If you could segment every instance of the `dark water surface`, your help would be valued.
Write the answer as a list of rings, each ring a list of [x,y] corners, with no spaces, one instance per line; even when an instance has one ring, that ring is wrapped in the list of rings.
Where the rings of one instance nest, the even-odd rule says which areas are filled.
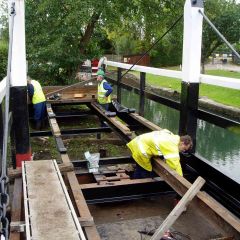
[[[198,120],[197,141],[196,152],[200,155],[207,159],[214,167],[226,175],[239,183],[240,183],[240,135],[232,132],[226,129],[221,128],[202,120]],[[162,128],[166,128],[170,130],[176,134],[178,133],[179,117],[179,111],[175,110],[153,101],[146,98],[145,103],[145,118],[151,121],[156,124]],[[126,90],[122,89],[122,104],[130,108],[135,108],[138,112],[139,102],[139,96],[132,91],[131,92]]]

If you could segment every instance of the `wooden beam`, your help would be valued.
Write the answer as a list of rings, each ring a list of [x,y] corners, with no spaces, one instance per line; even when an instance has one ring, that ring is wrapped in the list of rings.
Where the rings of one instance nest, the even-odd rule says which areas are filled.
[[[73,172],[69,172],[67,173],[66,173],[69,183],[73,196],[75,200],[76,206],[78,210],[80,217],[86,219],[91,219],[92,217],[84,197],[77,179],[75,173]],[[88,226],[84,227],[88,239],[95,240],[101,240],[96,228],[94,224],[93,226]]]
[[[62,160],[63,164],[68,164],[72,162],[70,160],[68,154],[60,154],[60,156]]]
[[[231,236],[234,231],[239,238],[240,226],[240,219],[235,216],[228,210],[209,195],[205,192],[201,191],[196,196],[191,203],[194,207],[198,208],[203,212],[215,223],[219,223],[224,231]],[[167,164],[164,163],[164,161],[158,158],[154,158],[152,162],[153,166],[153,170],[165,181],[180,195],[183,196],[191,186],[191,183],[184,178],[179,175],[173,170],[169,168]]]
[[[160,226],[155,232],[153,236],[152,236],[150,240],[159,240],[164,234],[173,224],[178,218],[181,215],[185,208],[189,203],[201,189],[205,182],[204,178],[198,177],[194,183],[188,190],[183,197],[178,203],[175,207],[170,213]]]
[[[14,222],[19,222],[23,219],[21,219],[22,207],[22,190],[23,192],[22,185],[22,179],[20,178],[16,178],[14,182],[13,197],[11,209],[11,221]],[[10,224],[10,234],[9,239],[12,240],[20,240],[21,234],[22,233],[18,232],[14,231],[14,230]]]
[[[85,189],[100,188],[110,187],[117,186],[129,185],[134,184],[149,183],[158,181],[160,180],[155,180],[151,178],[147,178],[143,179],[124,179],[124,181],[114,181],[109,183],[107,182],[101,182],[100,186],[98,183],[80,184],[81,189]]]
[[[119,120],[117,117],[108,117],[93,103],[91,103],[91,106],[99,113],[104,117],[108,119],[109,123],[110,122],[116,127],[124,134],[130,136],[132,135],[132,133],[130,129],[125,125],[121,122]]]
[[[154,131],[159,130],[163,129],[161,128],[155,124],[147,120],[143,117],[139,115],[136,113],[130,113],[129,115],[136,120],[148,128],[149,128]]]
[[[9,168],[8,171],[8,176],[10,180],[13,179],[17,178],[22,177],[22,171],[21,169],[17,169]],[[74,170],[74,169],[73,165],[69,162],[68,164],[59,164],[58,166],[61,173],[69,172]]]
[[[83,227],[87,227],[94,226],[94,222],[93,217],[88,218],[80,217],[78,218],[81,226]]]
[[[61,132],[57,122],[55,118],[50,118],[49,121],[50,126],[52,130],[54,136],[60,136],[61,134]]]

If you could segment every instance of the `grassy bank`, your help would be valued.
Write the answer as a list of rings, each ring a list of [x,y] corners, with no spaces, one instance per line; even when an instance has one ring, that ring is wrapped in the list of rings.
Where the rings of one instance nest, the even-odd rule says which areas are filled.
[[[205,84],[201,84],[200,87],[200,96],[205,96],[217,102],[228,105],[238,107],[240,107],[240,91],[238,90],[221,87]],[[147,74],[146,76],[146,80],[147,84],[159,87],[163,87],[170,88],[179,92],[181,92],[181,83],[180,79],[171,78],[167,77],[153,75],[151,74]],[[234,78],[238,78],[240,82],[240,72],[236,72],[223,70],[208,70],[205,74],[211,75],[229,77]],[[140,75],[139,74],[135,72],[136,76]]]

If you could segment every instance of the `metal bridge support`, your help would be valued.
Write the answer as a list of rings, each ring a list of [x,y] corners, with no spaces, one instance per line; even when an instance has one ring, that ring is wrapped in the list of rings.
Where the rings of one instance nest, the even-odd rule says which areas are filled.
[[[121,83],[122,69],[121,68],[117,68],[117,100],[120,104],[121,102]]]
[[[144,112],[145,98],[145,94],[146,78],[146,73],[144,72],[140,72],[140,91],[139,96],[140,94],[139,109],[139,114],[142,116],[144,116]]]
[[[202,31],[202,23],[203,19],[201,14],[198,12],[200,8],[203,12],[203,0],[186,0],[184,10],[184,31],[183,50],[182,71],[183,75],[181,91],[180,121],[179,124],[179,134],[182,135],[188,134],[193,138],[194,146],[193,152],[195,150],[196,139],[197,121],[197,117],[199,90],[200,73],[201,61],[201,53]]]
[[[25,35],[25,21],[24,0],[9,0],[9,6],[13,2],[15,2],[15,6],[16,14],[14,22],[13,37],[13,44],[11,66],[11,88],[10,92],[11,102],[11,109],[13,116],[12,134],[15,138],[16,158],[16,167],[21,167],[21,162],[24,161],[31,160],[31,153],[29,133],[28,113],[27,94],[27,81],[26,74],[27,70],[26,63]]]

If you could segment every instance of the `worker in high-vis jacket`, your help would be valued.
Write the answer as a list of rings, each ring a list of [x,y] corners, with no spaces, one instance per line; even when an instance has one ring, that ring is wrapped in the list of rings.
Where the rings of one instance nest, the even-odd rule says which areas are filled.
[[[105,75],[104,71],[101,69],[100,68],[97,72],[98,90],[98,97],[97,99],[99,104],[107,111],[109,110],[109,105],[111,102],[111,94],[113,90],[110,84],[104,79]]]
[[[41,86],[39,82],[35,80],[32,80],[29,76],[27,80],[28,95],[33,105],[34,113],[35,128],[39,131],[42,127],[43,126],[46,114],[46,99]]]
[[[191,137],[187,135],[183,136],[174,135],[173,133],[166,129],[161,130],[143,134],[138,136],[132,140],[127,144],[128,148],[131,150],[133,159],[136,161],[136,168],[133,175],[133,178],[140,178],[153,177],[151,158],[159,156],[161,158],[165,160],[167,165],[172,169],[176,171],[179,175],[183,176],[180,160],[179,152],[185,152],[191,149],[193,143]]]

